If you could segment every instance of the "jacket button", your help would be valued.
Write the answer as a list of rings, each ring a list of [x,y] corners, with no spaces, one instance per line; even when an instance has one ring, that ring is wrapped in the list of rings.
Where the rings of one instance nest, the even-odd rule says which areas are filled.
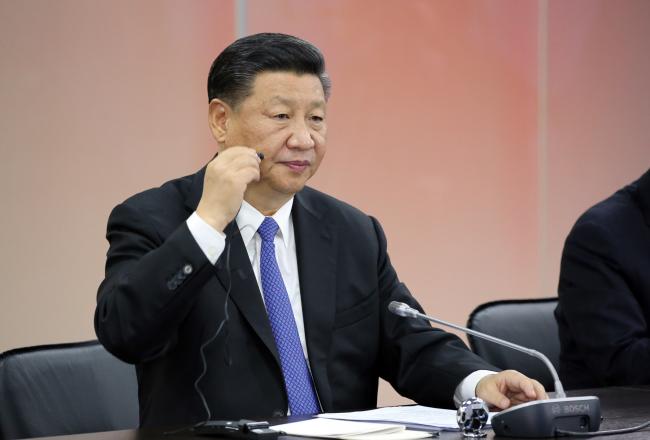
[[[174,278],[167,282],[167,286],[169,290],[173,290],[177,289],[178,285],[179,285],[177,280]]]
[[[186,264],[183,268],[183,273],[186,275],[188,275],[192,273],[193,271],[193,266],[190,264]]]

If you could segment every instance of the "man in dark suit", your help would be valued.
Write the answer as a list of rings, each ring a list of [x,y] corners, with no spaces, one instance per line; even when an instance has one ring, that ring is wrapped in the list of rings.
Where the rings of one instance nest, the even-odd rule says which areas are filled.
[[[560,375],[567,388],[583,388],[616,385],[631,385],[650,384],[650,169],[639,179],[588,210],[579,218],[566,240],[562,258],[559,285],[559,302],[556,312],[561,344]]]
[[[302,40],[282,34],[259,34],[237,40],[215,59],[208,80],[210,128],[219,146],[218,155],[201,171],[131,197],[113,210],[108,221],[106,277],[99,289],[94,327],[101,342],[119,358],[137,365],[141,426],[155,426],[191,423],[210,418],[262,417],[375,408],[379,376],[390,382],[400,393],[424,404],[443,407],[476,394],[498,408],[546,396],[542,386],[514,371],[493,373],[494,368],[471,353],[457,337],[417,321],[400,318],[388,312],[387,306],[393,299],[421,308],[397,277],[386,251],[386,238],[377,220],[340,201],[305,186],[324,156],[326,141],[326,104],[330,87],[320,50]]]

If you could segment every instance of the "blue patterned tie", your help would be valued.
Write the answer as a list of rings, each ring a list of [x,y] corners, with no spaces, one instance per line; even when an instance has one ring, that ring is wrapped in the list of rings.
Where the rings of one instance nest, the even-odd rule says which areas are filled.
[[[319,407],[310,374],[300,341],[293,313],[287,292],[276,259],[274,243],[274,238],[279,227],[271,217],[267,217],[257,230],[262,240],[260,261],[261,271],[261,281],[265,304],[278,351],[288,397],[291,414],[295,415],[318,414]]]

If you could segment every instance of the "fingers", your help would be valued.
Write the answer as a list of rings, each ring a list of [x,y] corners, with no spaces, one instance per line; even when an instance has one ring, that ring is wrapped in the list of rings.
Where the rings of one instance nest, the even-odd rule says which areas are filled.
[[[543,399],[549,399],[549,397],[544,387],[541,383],[536,380],[532,379],[534,386],[536,394],[536,397],[538,400]]]
[[[498,376],[502,373],[497,374],[492,374],[480,380],[476,387],[476,395],[485,401],[489,406],[493,406],[503,410],[511,405],[510,400],[502,391],[501,384],[504,380]],[[506,389],[502,390],[506,392]]]
[[[494,375],[488,376],[482,379],[477,386],[476,391],[478,397],[480,397],[488,403],[502,409],[515,405],[533,400],[544,399],[548,398],[543,386],[538,381],[531,379],[516,371],[512,370],[506,370]]]
[[[497,374],[502,376],[504,382],[502,386],[503,391],[514,394],[517,393],[523,396],[529,400],[541,399],[547,397],[546,393],[543,386],[539,382],[513,370],[507,370]]]
[[[509,383],[509,389],[514,390],[519,390],[529,399],[536,399],[536,392],[531,380],[522,374],[517,372],[516,375],[510,375],[506,377],[508,378],[512,377],[512,382]]]
[[[259,164],[261,160],[254,149],[247,147],[235,146],[226,149],[215,156],[208,166],[211,166],[221,168],[227,168],[235,164],[248,164],[250,165]]]
[[[221,190],[230,186],[245,189],[245,185],[253,181],[258,181],[260,177],[260,169],[259,165],[260,161],[256,154],[243,154],[230,158],[217,165],[208,172],[218,174],[217,178],[219,179]]]
[[[235,172],[245,171],[254,171],[253,176],[256,176],[255,180],[259,180],[259,170],[260,159],[257,155],[254,150],[252,150],[253,154],[252,155],[248,153],[240,155],[234,158],[229,164],[229,169]],[[251,181],[249,179],[247,183]]]
[[[222,151],[210,162],[206,168],[202,196],[196,211],[198,215],[216,229],[222,231],[229,222],[234,218],[240,207],[248,184],[260,180],[260,164],[261,160],[254,149],[241,146],[233,146]]]
[[[523,392],[506,392],[506,396],[510,399],[513,400],[528,400],[531,398],[528,396]]]
[[[206,170],[206,175],[204,185],[204,194],[210,195],[210,193],[216,190],[222,193],[224,191],[233,193],[233,203],[236,202],[236,195],[245,191],[246,185],[253,181],[259,180],[260,176],[260,159],[253,149],[245,147],[230,147],[219,154],[214,160],[210,162]]]
[[[534,400],[541,400],[548,399],[548,394],[544,391],[544,387],[536,381],[533,382],[537,382],[537,386],[535,386],[536,391],[536,395],[533,399],[523,392],[511,393],[507,393],[507,397],[509,398],[511,407],[512,406],[516,405]]]
[[[523,393],[518,393],[509,395],[508,396],[511,405],[515,405],[517,404],[526,402],[531,400]]]

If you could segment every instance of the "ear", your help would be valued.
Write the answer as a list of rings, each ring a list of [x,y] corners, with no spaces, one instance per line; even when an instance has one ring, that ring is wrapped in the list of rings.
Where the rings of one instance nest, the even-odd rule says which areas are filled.
[[[210,101],[209,106],[209,126],[215,140],[222,146],[225,142],[228,125],[228,121],[232,113],[232,110],[228,104],[219,99],[215,98]]]

